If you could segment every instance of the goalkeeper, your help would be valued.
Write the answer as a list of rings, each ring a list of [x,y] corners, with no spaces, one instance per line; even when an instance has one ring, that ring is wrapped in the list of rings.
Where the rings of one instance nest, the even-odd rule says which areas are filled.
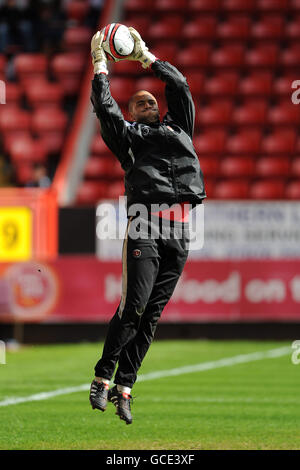
[[[90,389],[90,402],[92,407],[105,411],[108,400],[116,406],[116,414],[128,424],[132,423],[131,406],[131,390],[137,378],[137,372],[153,339],[157,323],[164,308],[171,297],[185,264],[188,254],[188,238],[189,234],[188,213],[190,208],[200,204],[206,196],[199,161],[192,142],[195,110],[190,91],[185,78],[176,68],[167,62],[157,59],[148,49],[138,32],[133,28],[129,28],[135,42],[133,53],[125,59],[139,61],[144,68],[150,68],[158,78],[166,83],[165,94],[169,110],[161,122],[157,102],[152,94],[144,90],[135,93],[129,101],[129,111],[132,122],[125,121],[120,109],[110,93],[106,55],[102,47],[103,35],[99,30],[94,36],[91,43],[94,71],[91,100],[100,123],[102,139],[119,160],[125,173],[125,194],[127,198],[128,223],[122,252],[122,296],[116,312],[110,322],[101,358],[95,366],[95,376]],[[146,236],[136,239],[130,236],[135,220],[130,211],[134,204],[143,204],[157,222],[158,236],[150,239]],[[170,237],[162,237],[161,224],[166,219],[170,226]],[[178,210],[152,210],[153,204],[165,204]],[[118,364],[114,380],[115,385],[109,390],[109,383]],[[141,232],[148,229],[150,223],[147,218]],[[178,237],[178,230],[183,235]]]

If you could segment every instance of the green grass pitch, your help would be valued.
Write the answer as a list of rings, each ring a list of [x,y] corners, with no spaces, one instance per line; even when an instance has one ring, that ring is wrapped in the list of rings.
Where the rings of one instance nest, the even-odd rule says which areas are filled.
[[[110,402],[104,413],[90,407],[87,390],[41,400],[0,407],[1,424],[0,429],[0,449],[80,449],[84,450],[97,449],[121,450],[144,449],[189,450],[214,449],[300,449],[300,365],[293,365],[289,353],[282,356],[178,375],[162,377],[136,383],[132,391],[135,398],[132,408],[133,424],[127,425],[116,416],[114,407]],[[102,344],[82,343],[81,344],[40,346],[26,346],[15,352],[7,352],[5,365],[0,365],[0,402],[11,397],[25,397],[35,394],[90,383],[93,377],[93,368],[102,350]],[[291,345],[291,342],[224,341],[195,340],[191,341],[154,341],[138,374],[172,369]]]

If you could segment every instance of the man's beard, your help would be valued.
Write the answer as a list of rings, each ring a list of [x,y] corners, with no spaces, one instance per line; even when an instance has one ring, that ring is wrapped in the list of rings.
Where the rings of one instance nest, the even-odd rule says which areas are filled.
[[[159,111],[158,110],[154,113],[152,113],[145,115],[141,115],[138,120],[139,123],[150,124],[158,123],[160,119]]]

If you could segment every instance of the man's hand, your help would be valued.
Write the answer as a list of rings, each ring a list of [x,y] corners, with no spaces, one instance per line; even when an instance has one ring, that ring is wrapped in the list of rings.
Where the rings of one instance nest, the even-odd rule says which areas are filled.
[[[133,38],[135,43],[133,52],[127,57],[126,58],[127,60],[140,61],[142,64],[143,68],[148,68],[156,59],[156,57],[151,53],[150,53],[148,48],[145,43],[142,39],[140,35],[133,27],[129,27],[130,32]]]
[[[108,74],[107,63],[107,58],[105,52],[102,47],[103,38],[104,36],[103,32],[97,31],[97,32],[93,37],[91,41],[91,51],[92,61],[94,68],[94,73],[96,74],[103,73]]]

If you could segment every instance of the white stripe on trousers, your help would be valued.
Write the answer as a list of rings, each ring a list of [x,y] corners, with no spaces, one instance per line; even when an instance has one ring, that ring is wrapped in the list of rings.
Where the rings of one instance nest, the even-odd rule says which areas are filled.
[[[123,244],[122,255],[122,292],[120,304],[118,311],[118,314],[121,319],[122,315],[125,305],[127,294],[128,275],[127,274],[127,251],[128,237],[129,227],[133,217],[131,217],[128,221],[127,227]]]

